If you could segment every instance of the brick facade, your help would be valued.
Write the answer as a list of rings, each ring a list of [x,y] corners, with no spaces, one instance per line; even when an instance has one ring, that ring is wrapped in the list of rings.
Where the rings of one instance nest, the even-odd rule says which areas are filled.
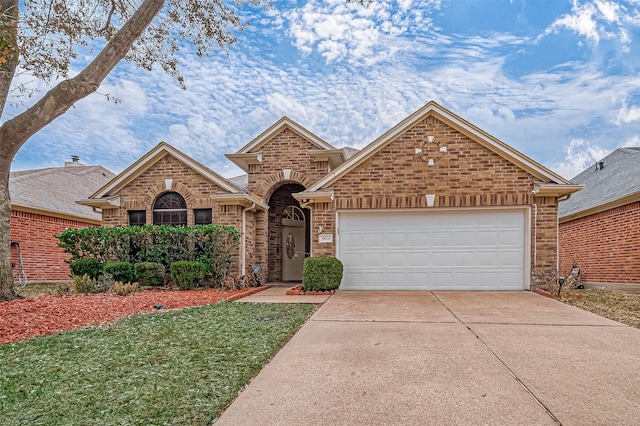
[[[525,171],[434,117],[428,117],[406,131],[367,160],[334,183],[334,207],[325,203],[313,209],[313,229],[323,228],[322,234],[333,233],[335,242],[335,209],[372,209],[427,208],[425,194],[435,194],[434,208],[443,207],[451,208],[480,207],[531,206],[532,215],[531,222],[537,224],[531,228],[532,253],[531,270],[555,271],[557,254],[556,248],[557,234],[557,199],[553,197],[534,197],[531,192],[536,179]],[[448,149],[432,166],[415,154],[415,148],[420,147],[429,134],[435,136],[434,140]],[[318,242],[317,235],[313,240],[313,254],[335,255],[335,245]]]
[[[103,208],[103,226],[128,226],[128,210],[146,210],[146,224],[153,224],[153,208],[156,197],[168,191],[176,192],[184,198],[187,205],[187,225],[191,227],[194,223],[193,209],[206,208],[212,208],[212,223],[221,225],[232,226],[242,233],[242,207],[235,205],[221,205],[210,197],[224,190],[184,163],[170,155],[166,155],[119,190],[120,206],[109,209]],[[229,273],[234,275],[240,272],[240,254],[239,249],[232,257],[232,267]],[[167,188],[166,179],[171,179],[171,187]],[[253,229],[252,223],[248,229]]]
[[[564,222],[559,225],[560,273],[564,275],[569,273],[575,260],[580,270],[581,281],[592,282],[630,284],[640,284],[640,202],[635,202],[587,216]]]
[[[532,191],[541,183],[568,184],[534,163],[512,151],[504,149],[502,144],[481,134],[472,137],[438,115],[426,114],[399,130],[393,137],[378,145],[365,157],[354,166],[330,181],[323,190],[333,190],[333,199],[321,198],[309,202],[306,211],[309,246],[304,251],[316,255],[336,255],[336,215],[340,210],[363,209],[427,209],[425,194],[435,194],[434,209],[445,208],[512,207],[526,208],[531,214],[527,224],[530,230],[530,272],[555,272],[557,265],[557,195],[537,196]],[[317,154],[325,149],[335,155],[335,151],[327,144],[284,119],[236,154],[229,156],[248,172],[246,196],[262,204],[262,208],[220,204],[210,196],[225,191],[188,165],[170,155],[161,158],[119,189],[120,206],[103,210],[103,223],[108,226],[127,225],[127,210],[146,210],[147,223],[151,223],[153,203],[156,197],[167,190],[165,180],[172,179],[172,190],[184,196],[188,210],[188,225],[193,224],[193,208],[213,208],[213,223],[235,226],[242,233],[244,216],[244,245],[247,269],[254,265],[260,265],[270,281],[282,278],[281,228],[282,210],[289,205],[300,205],[292,195],[313,188],[331,172],[329,159],[335,165],[336,158]],[[319,242],[319,234],[333,235],[332,242]],[[242,248],[234,260],[234,270],[239,271]],[[519,160],[513,161],[505,159],[512,154]],[[435,158],[434,164],[429,164],[429,158]]]
[[[92,223],[79,221],[17,210],[12,210],[11,217],[11,239],[20,243],[24,268],[27,278],[30,282],[39,281],[58,281],[71,279],[68,264],[64,262],[70,257],[56,244],[60,241],[54,237],[68,228],[75,229],[96,226]],[[17,283],[19,259],[17,247],[11,246],[11,257],[14,268],[14,277]]]

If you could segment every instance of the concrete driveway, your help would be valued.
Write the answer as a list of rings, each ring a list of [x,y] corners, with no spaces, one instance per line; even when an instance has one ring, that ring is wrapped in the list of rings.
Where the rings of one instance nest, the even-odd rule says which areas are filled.
[[[640,331],[529,292],[343,292],[333,295],[260,373],[218,420],[215,425],[462,425],[555,425],[631,425],[640,423]]]

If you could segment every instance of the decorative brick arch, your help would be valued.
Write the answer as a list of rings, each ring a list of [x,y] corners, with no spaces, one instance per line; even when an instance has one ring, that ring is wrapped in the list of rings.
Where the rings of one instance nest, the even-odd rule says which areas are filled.
[[[185,200],[188,207],[194,204],[195,198],[194,196],[187,186],[180,182],[176,182],[174,181],[171,189],[167,189],[163,183],[159,183],[150,188],[147,192],[144,197],[144,203],[147,210],[153,210],[153,204],[157,197],[163,193],[168,192],[175,192],[181,195]]]
[[[267,201],[275,189],[285,183],[297,183],[307,188],[313,183],[309,178],[301,173],[292,170],[288,179],[285,179],[284,172],[280,171],[269,176],[261,182],[258,188],[258,193],[263,195],[263,200]]]

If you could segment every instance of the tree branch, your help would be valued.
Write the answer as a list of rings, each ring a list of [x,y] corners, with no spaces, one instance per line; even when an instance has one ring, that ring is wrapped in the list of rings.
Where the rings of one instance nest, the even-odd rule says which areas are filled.
[[[71,108],[75,102],[96,91],[102,82],[119,62],[123,59],[133,44],[162,8],[165,0],[144,0],[132,16],[97,55],[94,60],[77,75],[70,79],[64,80],[48,92],[32,107],[0,126],[0,155],[13,158],[21,146],[34,134]],[[11,1],[17,4],[17,0]],[[0,0],[4,2],[10,0]]]

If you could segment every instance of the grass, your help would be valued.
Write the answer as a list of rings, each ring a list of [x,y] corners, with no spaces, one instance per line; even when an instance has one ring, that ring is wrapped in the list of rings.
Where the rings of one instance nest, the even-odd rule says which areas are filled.
[[[610,319],[629,325],[633,327],[640,328],[640,294],[629,294],[616,291],[591,289],[585,290],[570,290],[570,292],[579,296],[577,297],[572,297],[566,294],[561,295],[560,300],[568,304]]]
[[[192,308],[171,312],[137,315],[105,326],[0,345],[0,417],[4,426],[28,424],[39,425],[207,425],[212,423],[246,385],[307,319],[314,308],[306,304],[259,304],[221,303],[216,305]]]
[[[59,283],[51,282],[34,282],[32,283],[28,283],[23,287],[19,285],[16,286],[19,295],[26,298],[30,297],[34,297],[43,294],[56,294],[59,286],[63,284]]]

